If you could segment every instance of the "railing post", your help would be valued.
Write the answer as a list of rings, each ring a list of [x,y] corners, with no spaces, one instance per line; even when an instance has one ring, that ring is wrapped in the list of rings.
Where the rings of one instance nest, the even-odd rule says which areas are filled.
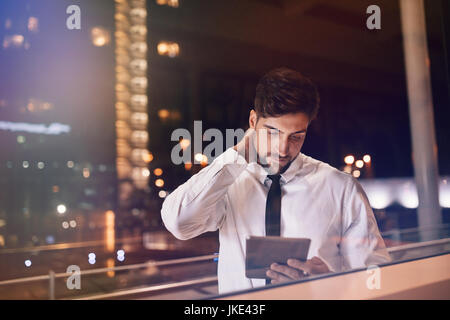
[[[55,274],[53,270],[50,270],[49,273],[49,300],[55,300]]]
[[[424,6],[424,0],[400,0],[400,7],[403,37],[403,42],[409,103],[410,127],[412,142],[414,170],[419,199],[418,212],[418,223],[420,228],[435,226],[442,224],[442,215],[439,200],[437,149],[435,134],[430,72],[429,68],[430,62],[428,53]],[[432,240],[437,237],[437,232],[421,232],[422,241]]]

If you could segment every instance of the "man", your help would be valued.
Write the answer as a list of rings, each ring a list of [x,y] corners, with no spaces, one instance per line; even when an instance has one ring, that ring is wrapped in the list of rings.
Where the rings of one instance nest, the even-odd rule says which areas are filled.
[[[307,262],[291,259],[284,264],[272,264],[267,274],[269,281],[275,283],[300,279],[309,275],[340,271],[383,263],[390,260],[367,198],[359,183],[351,176],[300,152],[310,123],[316,117],[319,106],[319,95],[313,83],[298,72],[285,68],[280,68],[271,71],[262,77],[257,86],[254,107],[249,116],[249,129],[242,140],[234,147],[230,148],[167,197],[162,206],[162,218],[167,229],[176,237],[183,240],[195,237],[205,232],[219,230],[220,247],[218,273],[220,293],[251,288],[266,285],[265,279],[248,279],[245,275],[245,240],[249,236],[279,235],[283,237],[311,238]]]

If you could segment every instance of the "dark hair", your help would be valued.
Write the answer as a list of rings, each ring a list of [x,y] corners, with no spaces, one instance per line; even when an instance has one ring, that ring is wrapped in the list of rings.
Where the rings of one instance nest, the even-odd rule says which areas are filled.
[[[258,116],[267,117],[277,117],[285,114],[301,112],[307,114],[311,121],[317,116],[320,98],[316,87],[313,82],[298,72],[284,67],[271,70],[261,78],[256,88],[256,94],[254,102],[254,108]]]

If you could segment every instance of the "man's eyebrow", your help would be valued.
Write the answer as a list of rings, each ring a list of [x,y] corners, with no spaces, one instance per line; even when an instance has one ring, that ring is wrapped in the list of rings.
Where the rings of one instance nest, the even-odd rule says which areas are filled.
[[[275,128],[271,126],[264,124],[263,126],[269,129],[272,129],[277,131],[283,133],[282,131],[277,128]],[[291,135],[299,133],[306,133],[306,129],[302,130],[301,130],[291,133]]]

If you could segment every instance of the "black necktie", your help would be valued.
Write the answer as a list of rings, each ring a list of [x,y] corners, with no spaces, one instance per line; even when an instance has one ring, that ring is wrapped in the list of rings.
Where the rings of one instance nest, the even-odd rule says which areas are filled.
[[[280,236],[281,207],[281,194],[280,179],[280,175],[268,175],[267,177],[272,180],[272,182],[268,194],[266,204],[265,227],[266,232],[266,236]],[[268,277],[266,280],[266,285],[271,283],[271,281]]]
[[[281,209],[281,198],[280,175],[268,175],[267,177],[272,180],[272,182],[268,194],[266,204],[265,227],[266,232],[266,236],[280,236],[280,231]]]

